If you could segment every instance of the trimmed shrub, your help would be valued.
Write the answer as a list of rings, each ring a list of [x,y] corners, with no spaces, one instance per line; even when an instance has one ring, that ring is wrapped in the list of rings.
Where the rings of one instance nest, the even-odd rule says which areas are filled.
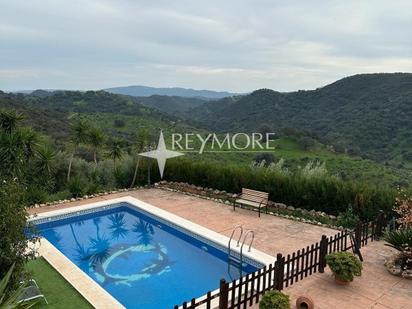
[[[242,187],[268,192],[270,200],[309,210],[313,209],[331,214],[337,215],[346,211],[349,205],[353,205],[353,213],[363,219],[370,219],[376,216],[379,210],[390,213],[395,202],[395,194],[393,190],[375,187],[371,187],[353,182],[346,182],[330,176],[314,177],[303,177],[299,174],[283,174],[275,170],[265,169],[256,169],[252,167],[222,164],[217,163],[193,161],[184,157],[168,161],[165,171],[165,179],[170,181],[185,182],[199,186],[214,188],[240,194]]]
[[[274,291],[270,291],[264,294],[259,304],[259,309],[290,309],[290,303],[289,296],[279,291],[275,290]]]
[[[348,282],[353,281],[354,276],[360,276],[362,269],[362,264],[360,260],[353,254],[349,252],[335,252],[326,256],[326,264],[330,267],[332,271],[340,280]]]

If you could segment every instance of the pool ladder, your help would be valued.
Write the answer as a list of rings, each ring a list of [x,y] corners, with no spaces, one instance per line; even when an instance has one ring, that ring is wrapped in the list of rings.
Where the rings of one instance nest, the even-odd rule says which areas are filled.
[[[228,274],[233,281],[233,277],[231,271],[234,268],[239,275],[240,278],[243,274],[243,248],[247,239],[250,234],[251,238],[249,245],[248,252],[250,252],[254,239],[254,231],[250,230],[245,233],[243,240],[240,247],[240,253],[235,252],[231,247],[231,243],[235,234],[238,229],[241,231],[237,240],[236,247],[239,247],[244,231],[242,225],[237,225],[233,230],[230,238],[228,244]]]

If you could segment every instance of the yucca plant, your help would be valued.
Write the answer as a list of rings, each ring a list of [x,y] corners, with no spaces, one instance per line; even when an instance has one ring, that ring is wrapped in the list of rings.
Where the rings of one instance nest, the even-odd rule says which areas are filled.
[[[15,290],[10,292],[8,289],[9,282],[13,272],[15,265],[13,264],[8,271],[5,276],[0,282],[0,309],[12,309],[16,308],[23,309],[27,309],[33,307],[38,301],[31,301],[20,303],[20,298],[26,287],[26,285],[22,284]]]
[[[383,239],[388,243],[387,245],[401,252],[398,256],[398,262],[402,270],[412,269],[412,227],[405,227],[407,228],[402,228],[394,231],[390,231],[385,234]]]
[[[399,251],[403,251],[405,247],[407,247],[412,248],[412,228],[408,227],[409,228],[404,228],[392,231],[387,232],[384,236],[384,239],[387,243],[387,245]]]

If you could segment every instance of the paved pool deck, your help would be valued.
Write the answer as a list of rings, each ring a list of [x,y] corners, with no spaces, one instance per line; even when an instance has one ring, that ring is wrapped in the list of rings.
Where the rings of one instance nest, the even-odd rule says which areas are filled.
[[[275,256],[280,252],[286,254],[295,251],[315,242],[320,241],[322,234],[329,235],[333,235],[338,232],[332,229],[285,219],[275,216],[262,214],[259,219],[257,212],[244,209],[236,208],[235,213],[231,206],[205,199],[166,190],[151,188],[112,194],[89,199],[62,204],[52,207],[33,208],[29,210],[29,214],[39,213],[82,205],[127,196],[131,196],[157,207],[167,211],[229,237],[233,229],[237,225],[242,225],[245,230],[252,230],[256,233],[253,247],[270,255]]]
[[[256,212],[237,208],[235,213],[231,206],[204,199],[162,189],[150,188],[112,194],[89,199],[61,204],[51,207],[33,208],[29,210],[30,214],[40,213],[98,202],[126,196],[131,196],[229,237],[234,227],[241,224],[246,230],[250,229],[255,231],[254,248],[272,256],[278,253],[288,254],[320,240],[322,235],[334,235],[338,231],[331,229],[264,214],[259,218]],[[363,248],[362,252],[365,258],[363,275],[348,286],[342,287],[335,284],[329,270],[322,274],[316,274],[284,290],[291,296],[292,309],[298,296],[305,295],[312,297],[316,304],[315,308],[381,309],[385,308],[400,309],[412,308],[412,280],[407,280],[390,275],[383,266],[383,262],[386,256],[390,255],[393,251],[381,242],[375,242]]]

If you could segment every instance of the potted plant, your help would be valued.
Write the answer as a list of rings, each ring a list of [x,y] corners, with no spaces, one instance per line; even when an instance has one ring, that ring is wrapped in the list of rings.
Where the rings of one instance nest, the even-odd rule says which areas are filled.
[[[259,304],[259,309],[290,309],[290,305],[289,296],[279,291],[275,290],[268,292],[264,294]]]
[[[349,252],[335,252],[326,256],[326,262],[334,274],[335,280],[338,284],[345,285],[354,280],[354,276],[360,276],[362,269],[362,264],[358,258],[353,254]]]

